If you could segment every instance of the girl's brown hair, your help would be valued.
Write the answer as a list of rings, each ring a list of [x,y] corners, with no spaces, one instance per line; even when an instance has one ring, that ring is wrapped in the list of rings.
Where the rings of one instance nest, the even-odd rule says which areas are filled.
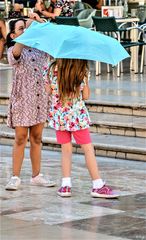
[[[85,77],[87,78],[88,76],[88,64],[87,60],[73,59],[57,59],[56,61],[57,69],[58,73],[57,74],[58,83],[59,95],[61,101],[64,102],[69,98],[74,98],[79,96],[80,90],[80,86]]]

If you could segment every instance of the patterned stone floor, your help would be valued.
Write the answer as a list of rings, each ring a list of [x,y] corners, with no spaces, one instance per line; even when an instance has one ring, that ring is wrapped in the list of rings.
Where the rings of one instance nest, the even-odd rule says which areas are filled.
[[[0,160],[1,170],[0,185],[1,191],[0,195],[1,205],[1,240],[35,240],[72,240],[76,239],[93,240],[124,240],[128,239],[139,240],[146,240],[146,187],[146,162],[130,161],[108,158],[97,157],[102,177],[110,185],[121,192],[120,198],[115,200],[96,199],[90,197],[91,181],[87,169],[86,169],[83,155],[74,154],[72,168],[73,194],[71,198],[64,199],[59,197],[56,193],[60,183],[61,176],[60,153],[42,150],[42,172],[46,175],[50,175],[57,182],[57,186],[50,188],[37,187],[29,185],[29,180],[31,176],[31,166],[29,156],[29,149],[27,148],[25,152],[25,157],[21,173],[22,184],[20,190],[13,192],[5,191],[4,187],[11,174],[11,154],[12,148],[9,146],[4,146],[0,145]]]

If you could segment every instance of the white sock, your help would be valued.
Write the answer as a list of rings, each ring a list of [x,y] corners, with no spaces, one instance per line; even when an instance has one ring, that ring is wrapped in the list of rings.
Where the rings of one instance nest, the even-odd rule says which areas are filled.
[[[94,189],[97,188],[99,189],[103,187],[105,183],[102,179],[97,179],[92,181],[93,187]]]
[[[61,184],[62,187],[69,186],[67,187],[72,187],[71,181],[71,177],[64,177],[66,178],[62,178],[62,186]]]

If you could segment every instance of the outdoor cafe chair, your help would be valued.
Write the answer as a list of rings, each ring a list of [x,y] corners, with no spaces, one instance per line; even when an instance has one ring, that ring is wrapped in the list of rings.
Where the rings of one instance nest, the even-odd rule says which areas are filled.
[[[93,26],[93,21],[92,16],[95,16],[96,12],[96,9],[87,9],[83,10],[79,13],[77,17],[79,22],[80,26],[88,28],[92,28]]]
[[[138,30],[138,45],[137,44],[137,42],[132,42],[134,43],[130,42],[132,43],[134,47],[135,45],[137,46],[142,46],[141,52],[141,56],[140,71],[138,72],[143,73],[144,69],[144,65],[146,65],[146,23],[145,23],[143,24],[142,24],[138,26],[128,27],[127,30],[129,30],[129,31],[134,29]],[[125,43],[125,47],[124,45],[125,48],[128,47],[128,43]],[[121,27],[125,26],[124,25],[124,23],[119,26]]]
[[[143,48],[142,47],[141,58],[140,73],[143,73],[144,69],[144,65],[146,65],[146,23],[144,24],[143,24],[139,27],[141,30],[141,32],[139,32],[139,39],[140,39],[145,42],[145,44]]]
[[[99,17],[93,16],[93,21],[96,31],[98,31],[111,36],[112,37],[117,38],[118,42],[119,40],[120,42],[125,49],[130,49],[128,48],[142,46],[142,52],[145,44],[146,44],[144,40],[141,40],[137,39],[137,41],[133,41],[130,39],[122,39],[121,37],[121,33],[124,31],[130,31],[134,29],[134,28],[141,32],[144,32],[140,28],[136,26],[127,28],[126,29],[120,28],[118,26],[116,22],[116,21],[115,17]],[[117,67],[117,74],[118,78],[120,76],[121,68],[122,65],[119,63]],[[132,65],[132,61],[134,61],[138,62],[138,59],[135,59],[135,56],[133,60],[131,57],[130,66],[131,67]],[[141,56],[141,58],[141,66],[143,60]],[[98,69],[98,64],[97,66],[97,71]],[[109,68],[108,69],[109,71]]]
[[[79,22],[77,17],[63,17],[59,16],[55,18],[57,24],[70,25],[79,26]]]

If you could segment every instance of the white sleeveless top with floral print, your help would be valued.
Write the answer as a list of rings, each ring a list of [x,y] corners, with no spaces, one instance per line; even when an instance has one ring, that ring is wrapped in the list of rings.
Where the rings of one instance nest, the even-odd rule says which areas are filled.
[[[51,70],[50,69],[49,78],[51,88],[50,105],[49,114],[48,116],[49,126],[57,130],[65,131],[63,130],[71,131],[75,131],[83,129],[88,128],[91,123],[88,111],[82,98],[82,92],[84,84],[84,83],[81,84],[80,91],[80,96],[76,98],[70,99],[64,104],[61,103],[59,99],[58,85],[57,82],[57,69],[53,70],[55,71]],[[44,78],[48,70],[49,66],[44,72]]]

